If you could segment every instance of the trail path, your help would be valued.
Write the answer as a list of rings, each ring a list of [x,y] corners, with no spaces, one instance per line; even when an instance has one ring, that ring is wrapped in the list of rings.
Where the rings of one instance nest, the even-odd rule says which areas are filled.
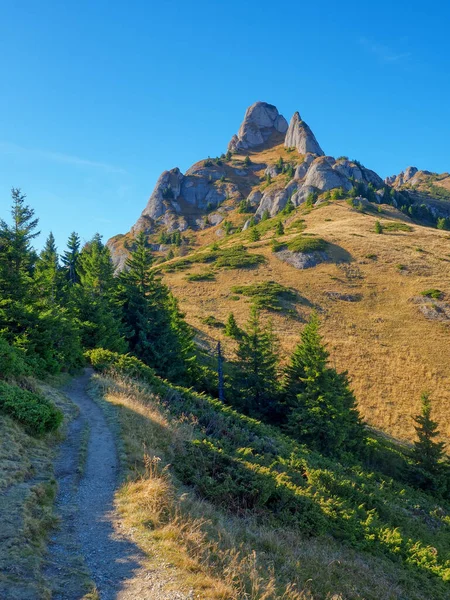
[[[59,489],[56,501],[56,511],[62,522],[50,541],[48,564],[45,575],[53,587],[53,600],[80,600],[86,592],[82,584],[89,578],[94,581],[101,600],[186,600],[192,596],[176,591],[164,591],[171,582],[171,577],[163,568],[150,570],[145,566],[146,557],[121,528],[120,520],[114,509],[113,499],[118,480],[118,458],[113,434],[109,427],[102,410],[85,392],[91,374],[87,371],[83,376],[73,380],[70,386],[64,391],[80,410],[80,414],[70,425],[66,440],[62,443],[56,471]],[[78,471],[81,451],[89,430],[89,437],[82,476]]]

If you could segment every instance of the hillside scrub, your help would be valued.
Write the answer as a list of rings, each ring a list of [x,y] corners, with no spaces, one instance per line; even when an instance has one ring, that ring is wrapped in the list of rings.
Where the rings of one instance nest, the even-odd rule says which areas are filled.
[[[280,300],[284,300],[292,302],[296,300],[297,294],[291,290],[273,281],[266,281],[254,284],[239,286],[233,286],[230,290],[234,293],[249,297],[253,305],[260,309],[275,311],[279,311],[283,310],[283,306]]]
[[[262,527],[288,528],[291,532],[315,537],[320,542],[330,535],[346,548],[352,548],[368,561],[381,561],[383,574],[396,572],[397,581],[404,589],[393,596],[372,594],[365,589],[364,598],[396,597],[445,599],[448,591],[450,539],[450,508],[446,503],[364,467],[355,460],[342,464],[308,449],[282,434],[275,428],[243,415],[219,401],[208,396],[172,386],[154,376],[153,371],[135,359],[95,349],[88,354],[95,369],[121,377],[139,374],[143,387],[141,397],[144,404],[157,404],[168,419],[191,425],[190,433],[177,437],[175,457],[168,457],[173,467],[167,467],[171,476],[189,486],[197,498],[205,500],[234,519],[252,519]],[[297,564],[297,574],[289,570],[289,575],[304,585],[304,574]],[[345,590],[345,597],[354,598],[360,597],[353,587],[353,591]],[[274,572],[274,577],[282,579],[286,574],[284,569]],[[365,585],[362,581],[352,578],[353,586]],[[335,581],[334,591],[343,591]],[[324,597],[323,588],[317,597]],[[369,442],[376,445],[376,439]]]
[[[0,381],[0,412],[8,415],[23,426],[28,433],[34,435],[41,435],[48,432],[57,430],[62,421],[62,413],[45,397],[41,395],[2,381]]]
[[[164,271],[169,272],[187,269],[193,264],[198,263],[212,263],[216,268],[235,269],[243,269],[253,267],[266,261],[262,255],[248,253],[246,247],[240,244],[229,248],[224,248],[213,250],[203,253],[196,253],[160,267]]]

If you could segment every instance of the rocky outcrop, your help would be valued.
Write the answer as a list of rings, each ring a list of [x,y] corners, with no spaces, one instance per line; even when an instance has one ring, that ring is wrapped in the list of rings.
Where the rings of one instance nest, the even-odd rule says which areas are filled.
[[[397,175],[390,176],[385,179],[385,183],[393,187],[398,188],[408,183],[414,183],[411,181],[414,177],[419,171],[416,167],[410,166],[404,171]]]
[[[287,120],[280,114],[275,106],[264,102],[257,102],[247,109],[245,116],[237,135],[234,135],[227,148],[232,152],[243,152],[257,148],[282,143],[285,134],[288,128]]]
[[[311,153],[322,157],[324,154],[313,133],[307,124],[301,119],[300,115],[297,111],[293,116],[286,134],[284,146],[291,148],[291,147],[295,147],[300,154]]]

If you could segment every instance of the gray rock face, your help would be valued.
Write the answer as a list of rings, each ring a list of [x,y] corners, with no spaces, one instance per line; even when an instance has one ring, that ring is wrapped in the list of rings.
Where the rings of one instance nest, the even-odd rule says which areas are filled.
[[[257,102],[249,107],[246,112],[238,134],[233,136],[227,148],[233,152],[241,152],[262,146],[266,144],[274,144],[281,143],[288,128],[287,122],[283,116],[279,114],[275,106],[269,104],[264,102]]]
[[[314,187],[321,191],[327,191],[336,188],[342,187],[346,191],[350,191],[352,189],[352,185],[348,178],[341,174],[336,168],[336,161],[331,157],[322,157],[316,159],[311,165],[307,173],[304,181],[304,185]]]
[[[289,264],[294,267],[301,270],[314,267],[321,263],[329,261],[329,257],[325,251],[318,251],[307,253],[292,252],[288,250],[283,250],[275,253],[275,255],[278,259]]]
[[[297,111],[293,116],[286,134],[284,146],[289,147],[295,147],[300,154],[312,153],[322,157],[325,154],[319,145],[313,133],[307,124],[301,119],[300,115]]]
[[[315,160],[316,156],[310,153],[309,153],[304,156],[304,161],[296,167],[295,173],[294,175],[294,179],[298,180],[302,180],[305,176],[312,162]]]
[[[180,194],[181,184],[183,180],[183,175],[177,167],[171,170],[163,172],[159,178],[146,206],[141,214],[141,218],[146,217],[149,219],[156,220],[164,214],[170,204],[171,200],[176,200]],[[135,230],[139,222],[132,228],[132,233],[138,233]]]
[[[385,181],[387,184],[397,188],[402,186],[407,183],[414,183],[411,181],[418,172],[417,168],[410,165],[407,169],[396,176],[394,175],[386,178]]]
[[[262,217],[266,210],[268,211],[271,217],[275,215],[283,209],[286,205],[290,194],[287,188],[267,190],[263,195],[255,215],[257,219]]]

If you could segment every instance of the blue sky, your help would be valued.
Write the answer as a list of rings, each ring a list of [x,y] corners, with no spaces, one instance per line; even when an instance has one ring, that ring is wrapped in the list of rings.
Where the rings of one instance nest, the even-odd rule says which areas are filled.
[[[412,165],[439,172],[450,171],[450,45],[448,31],[450,8],[447,2],[329,2],[311,3],[226,0],[222,2],[78,0],[74,1],[0,0],[0,217],[7,217],[10,187],[21,187],[40,219],[43,235],[53,230],[61,251],[70,232],[75,229],[85,241],[99,230],[105,237],[129,230],[143,208],[161,171],[178,165],[184,172],[195,160],[222,153],[239,126],[247,106],[260,99],[274,104],[288,120],[297,109],[309,124],[327,154],[355,157],[384,177]]]

